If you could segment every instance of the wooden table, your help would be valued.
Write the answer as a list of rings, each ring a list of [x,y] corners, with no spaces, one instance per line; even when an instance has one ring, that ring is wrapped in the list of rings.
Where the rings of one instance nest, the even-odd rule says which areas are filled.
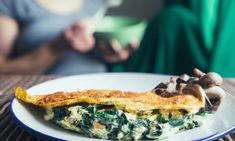
[[[24,88],[28,88],[36,84],[49,80],[57,78],[58,77],[52,76],[42,76],[38,75],[38,76],[33,75],[33,76],[28,75],[24,76],[14,75],[16,76],[8,75],[0,75],[0,140],[3,141],[13,141],[17,140],[22,141],[38,141],[42,140],[29,133],[22,128],[16,123],[13,120],[11,116],[10,109],[11,100],[14,98],[14,89],[16,86],[20,86]],[[223,87],[228,91],[235,96],[235,79],[225,79]],[[216,140],[223,141],[235,141],[235,132],[225,136],[222,138]]]

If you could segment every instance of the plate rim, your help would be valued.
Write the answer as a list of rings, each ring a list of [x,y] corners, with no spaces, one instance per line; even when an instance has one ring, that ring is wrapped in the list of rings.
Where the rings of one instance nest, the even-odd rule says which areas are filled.
[[[10,107],[10,111],[15,123],[19,123],[20,127],[24,128],[27,132],[31,133],[36,136],[43,139],[47,138],[54,140],[66,141],[63,139],[57,138],[47,134],[45,134],[30,127],[24,124],[15,114],[13,109],[13,105],[17,99],[15,97],[11,102]],[[41,83],[39,83],[28,88],[27,90],[47,82],[56,80],[61,79],[73,77],[92,75],[96,75],[112,74],[134,74],[151,75],[165,76],[172,77],[170,76],[174,77],[174,75],[169,75],[149,73],[131,73],[133,72],[121,73],[116,72],[114,73],[95,73],[79,75],[73,75],[69,76],[61,77],[51,80],[46,81]],[[216,133],[206,137],[198,139],[193,140],[196,141],[205,141],[214,140],[219,138],[234,131],[235,131],[235,124],[229,128],[225,130],[220,132],[216,132]],[[96,139],[98,138],[94,138],[92,139]]]
[[[12,120],[14,121],[12,122],[19,123],[20,124],[17,124],[29,133],[31,133],[36,136],[40,138],[41,139],[50,138],[48,139],[52,140],[67,141],[59,138],[54,137],[50,135],[45,134],[30,127],[25,124],[24,123],[24,122],[19,119],[15,114],[13,108],[13,103],[18,99],[14,98],[11,103],[10,106],[10,111],[12,116],[11,117],[16,120]]]

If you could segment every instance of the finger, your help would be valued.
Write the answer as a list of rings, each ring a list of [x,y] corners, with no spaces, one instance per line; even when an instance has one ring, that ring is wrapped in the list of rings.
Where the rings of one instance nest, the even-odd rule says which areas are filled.
[[[98,40],[98,47],[101,51],[102,57],[107,63],[113,63],[113,59],[114,60],[112,56],[109,54],[112,53],[108,50],[104,41]]]
[[[103,59],[108,63],[114,63],[122,61],[119,56],[105,55],[107,56],[103,56]]]
[[[130,53],[129,52],[125,50],[125,51],[120,52],[119,55],[121,61],[123,61],[127,59],[130,55]]]
[[[129,56],[130,55],[129,50],[125,49],[123,49],[120,43],[116,40],[112,40],[111,45],[112,48],[117,55],[121,61],[122,61],[126,60]]]
[[[108,51],[107,50],[105,44],[105,42],[103,41],[98,41],[98,47],[104,52]]]
[[[98,43],[98,47],[101,51],[101,53],[106,55],[111,53],[111,51],[109,49],[108,50],[104,41],[99,40]]]
[[[114,55],[108,54],[110,55],[104,55],[103,58],[104,58],[106,62],[111,63],[115,63],[119,62],[124,61],[129,57],[129,54],[125,53],[121,53],[121,55],[116,55],[118,54]]]
[[[87,18],[82,20],[78,22],[77,22],[73,25],[76,35],[77,33],[78,32],[85,31],[86,32],[93,33],[94,31],[94,21],[93,23],[91,18]]]
[[[72,44],[72,45],[74,49],[79,51],[83,53],[90,51],[94,46],[94,42],[95,42],[93,37],[92,36],[88,36],[90,37],[85,38],[82,40],[78,40],[74,38],[73,37]]]
[[[139,46],[139,41],[135,40],[132,40],[129,44],[129,46],[125,49],[130,53],[128,54],[132,54],[135,50],[137,50]]]
[[[119,53],[123,51],[121,44],[115,39],[112,39],[110,44],[111,46],[111,47],[115,53]]]
[[[134,39],[134,40],[131,41],[129,45],[131,48],[135,50],[138,49],[139,45],[139,41]]]
[[[75,27],[73,30],[73,35],[74,37],[78,37],[80,34],[85,33],[85,29],[81,27]]]
[[[90,49],[94,48],[95,46],[95,39],[93,35],[90,35],[90,44],[89,45]]]
[[[71,28],[67,28],[64,33],[64,36],[66,40],[70,41],[72,38],[72,32]]]

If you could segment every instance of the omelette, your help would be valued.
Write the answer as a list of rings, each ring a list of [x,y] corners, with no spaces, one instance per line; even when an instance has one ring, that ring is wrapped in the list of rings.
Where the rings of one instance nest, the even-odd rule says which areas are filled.
[[[143,93],[127,92],[116,90],[89,90],[70,92],[58,92],[50,94],[32,95],[28,94],[27,91],[19,87],[16,88],[15,93],[17,98],[23,101],[45,109],[44,118],[47,121],[53,122],[65,129],[77,132],[87,137],[104,139],[119,140],[142,140],[163,139],[175,133],[201,126],[207,114],[217,110],[225,93],[220,86],[223,82],[213,83],[220,81],[220,77],[217,78],[209,83],[204,84],[205,80],[201,84],[200,80],[208,74],[203,74],[200,76],[196,73],[194,77],[173,79],[166,83],[161,83],[152,90]]]

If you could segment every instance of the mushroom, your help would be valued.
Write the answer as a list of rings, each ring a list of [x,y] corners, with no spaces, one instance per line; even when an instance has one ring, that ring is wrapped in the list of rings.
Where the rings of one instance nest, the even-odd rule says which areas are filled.
[[[221,99],[225,98],[226,94],[225,92],[221,87],[217,86],[214,86],[207,89],[204,89],[206,93],[208,96],[212,95],[216,95],[220,97]]]
[[[188,79],[187,83],[191,83],[191,84],[195,83],[198,84],[199,78],[197,77],[192,77]]]
[[[172,78],[171,77],[170,82],[166,83],[161,83],[152,90],[153,92],[162,97],[171,97],[175,95],[176,93],[175,94],[176,88],[176,83],[174,79]]]
[[[185,74],[176,79],[176,78],[171,77],[169,82],[167,83],[161,83],[153,89],[153,92],[163,97],[171,97],[175,95],[182,94],[190,94],[194,96],[199,99],[202,103],[202,107],[205,108],[210,111],[216,111],[222,100],[225,96],[225,92],[220,86],[222,85],[223,81],[222,77],[217,73],[213,72],[205,73],[195,68],[193,71],[195,77],[189,77],[189,76]]]
[[[225,98],[226,94],[224,90],[220,87],[218,86],[214,86],[207,89],[204,89],[212,105],[213,106],[206,106],[205,108],[210,111],[216,111],[221,103],[221,101]]]
[[[209,99],[207,97],[205,92],[200,85],[196,84],[188,84],[186,85],[182,85],[181,89],[180,90],[181,94],[191,94],[197,98],[202,102],[202,105],[204,108],[206,101],[205,102],[206,98],[209,102]]]
[[[190,75],[184,74],[182,75],[177,79],[180,79],[186,81],[184,82],[188,81],[190,77],[188,76]]]
[[[213,72],[205,73],[196,68],[193,71],[194,75],[199,78],[198,83],[204,88],[208,88],[214,86],[221,86],[223,82],[223,80],[221,76],[217,73]]]
[[[206,74],[199,79],[199,84],[204,88],[208,88],[214,86],[221,86],[223,82],[223,81],[222,77],[218,74],[214,72],[210,72]]]
[[[193,73],[195,76],[195,77],[199,77],[199,78],[205,75],[205,73],[196,68],[194,68]]]
[[[206,73],[206,74],[201,71],[198,69],[193,69],[195,70],[193,72],[195,76],[199,78],[198,83],[204,90],[209,100],[208,101],[209,105],[205,105],[207,106],[205,108],[210,111],[216,111],[220,104],[222,100],[225,96],[225,91],[219,86],[221,86],[223,82],[223,78],[217,73],[213,72]]]

